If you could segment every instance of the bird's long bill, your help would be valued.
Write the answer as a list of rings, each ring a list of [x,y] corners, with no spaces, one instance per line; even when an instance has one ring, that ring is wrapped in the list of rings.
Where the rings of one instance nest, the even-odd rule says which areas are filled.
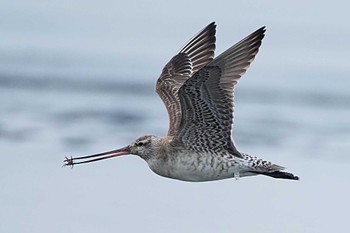
[[[73,166],[77,164],[80,164],[93,162],[110,158],[116,157],[118,156],[130,154],[129,147],[125,147],[120,149],[119,149],[101,153],[86,156],[78,157],[69,157],[71,158],[66,157],[64,161],[64,166]]]

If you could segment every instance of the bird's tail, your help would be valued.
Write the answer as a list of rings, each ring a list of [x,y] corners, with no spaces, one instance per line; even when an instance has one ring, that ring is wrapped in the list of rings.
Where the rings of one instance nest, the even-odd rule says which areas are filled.
[[[240,154],[244,157],[243,158],[248,164],[251,170],[248,172],[259,175],[258,174],[269,176],[274,178],[283,179],[299,180],[299,177],[294,175],[294,174],[282,171],[286,168],[272,163],[268,161],[265,161],[254,156],[244,153]]]
[[[254,171],[254,173],[259,174],[260,174],[272,177],[274,178],[283,179],[299,180],[299,177],[294,175],[294,174],[282,171],[263,172],[260,172]]]

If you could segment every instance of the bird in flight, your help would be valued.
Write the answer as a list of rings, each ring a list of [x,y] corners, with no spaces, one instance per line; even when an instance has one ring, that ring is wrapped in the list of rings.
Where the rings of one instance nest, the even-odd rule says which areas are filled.
[[[161,176],[186,181],[199,182],[258,175],[264,175],[276,178],[298,180],[299,177],[284,171],[284,167],[272,163],[259,158],[237,150],[231,137],[234,107],[234,88],[257,54],[265,32],[265,27],[260,28],[218,56],[214,58],[216,25],[212,22],[191,39],[164,67],[156,85],[156,91],[163,101],[168,112],[169,120],[169,129],[165,138],[151,135],[141,136],[129,145],[120,149],[87,156],[66,158],[64,162],[67,167],[130,154],[139,156],[146,161],[152,171]]]

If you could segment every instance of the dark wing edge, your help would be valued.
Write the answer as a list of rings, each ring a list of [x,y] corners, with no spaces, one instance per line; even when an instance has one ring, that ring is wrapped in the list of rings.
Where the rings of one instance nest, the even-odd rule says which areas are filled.
[[[216,31],[216,24],[213,22],[203,29],[195,36],[181,49],[179,53],[172,58],[164,67],[160,76],[157,81],[156,87],[156,91],[164,103],[166,107],[169,117],[169,129],[167,135],[172,136],[176,135],[181,118],[181,110],[180,101],[178,95],[178,91],[185,81],[191,77],[196,72],[213,60],[214,56],[215,44],[216,39],[215,35]]]
[[[173,141],[174,144],[180,143],[188,149],[205,152],[218,152],[224,150],[229,151],[233,156],[242,157],[236,149],[233,143],[231,134],[233,121],[233,90],[238,81],[250,65],[258,51],[266,29],[262,27],[239,42],[227,50],[199,71],[186,81],[179,91],[179,95],[182,109],[182,117],[178,132]]]
[[[216,37],[215,38],[216,30],[216,26],[214,21],[208,25],[200,32],[195,36],[181,49],[179,53],[183,53],[187,54],[190,58],[192,65],[192,72],[195,73],[214,59],[214,54],[216,46],[215,47]]]
[[[234,117],[234,87],[247,70],[255,58],[258,52],[265,34],[266,30],[264,26],[255,31],[221,54],[211,62],[208,66],[220,67],[221,72],[220,83],[220,87],[224,90],[225,94],[230,98],[230,103],[232,103],[232,124]]]

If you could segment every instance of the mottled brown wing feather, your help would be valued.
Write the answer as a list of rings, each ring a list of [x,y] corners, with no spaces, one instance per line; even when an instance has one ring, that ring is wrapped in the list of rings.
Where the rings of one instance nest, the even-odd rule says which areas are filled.
[[[236,150],[231,138],[232,125],[233,121],[233,90],[240,78],[245,72],[255,57],[261,44],[264,35],[265,29],[264,26],[227,50],[206,66],[193,75],[191,78],[186,81],[179,91],[179,95],[182,109],[182,117],[178,132],[175,136],[173,143],[180,143],[188,149],[205,152],[218,152],[224,150],[228,151],[233,155],[240,157],[241,155]]]
[[[213,60],[215,47],[215,39],[216,26],[214,22],[206,27],[185,45],[178,54],[173,57],[164,67],[160,76],[157,81],[156,90],[163,101],[167,109],[169,117],[169,126],[168,135],[173,136],[176,134],[181,120],[181,110],[180,101],[178,95],[178,90],[184,83],[188,79],[195,73]]]

